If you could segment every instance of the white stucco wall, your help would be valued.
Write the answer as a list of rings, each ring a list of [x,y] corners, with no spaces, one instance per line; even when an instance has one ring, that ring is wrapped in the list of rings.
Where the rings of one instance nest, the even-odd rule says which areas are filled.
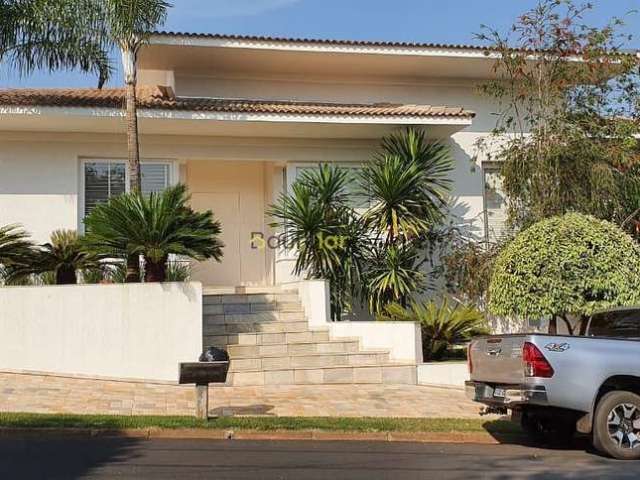
[[[311,330],[329,330],[331,338],[357,337],[363,349],[388,350],[392,360],[400,362],[414,363],[418,364],[422,362],[422,346],[421,329],[417,322],[348,321],[334,322],[330,321],[329,285],[327,281],[321,280],[305,280],[283,284],[285,288],[289,287],[297,289],[302,305],[303,305]]]
[[[449,387],[463,389],[465,381],[469,380],[469,372],[466,362],[436,362],[432,363],[425,363],[418,365],[417,370],[418,385],[427,385]]]
[[[22,370],[103,377],[173,381],[178,380],[178,362],[197,361],[202,349],[202,286],[196,282],[184,283],[58,286],[36,287],[0,287],[0,370]]]

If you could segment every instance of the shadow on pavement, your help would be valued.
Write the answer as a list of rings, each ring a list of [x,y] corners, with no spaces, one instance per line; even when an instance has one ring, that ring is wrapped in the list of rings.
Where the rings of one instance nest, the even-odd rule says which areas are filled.
[[[35,435],[0,437],[0,479],[71,479],[84,477],[109,464],[121,462],[127,462],[135,459],[137,455],[134,451],[139,444],[146,440],[133,438],[112,438],[62,437],[58,438],[40,437]]]

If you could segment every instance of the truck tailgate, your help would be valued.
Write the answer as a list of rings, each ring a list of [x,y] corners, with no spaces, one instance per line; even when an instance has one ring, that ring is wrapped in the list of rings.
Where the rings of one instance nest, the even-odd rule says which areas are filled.
[[[520,384],[524,382],[524,370],[522,360],[522,348],[527,336],[523,335],[509,335],[505,336],[498,336],[482,337],[473,341],[469,351],[472,367],[471,380],[483,382],[502,384]]]

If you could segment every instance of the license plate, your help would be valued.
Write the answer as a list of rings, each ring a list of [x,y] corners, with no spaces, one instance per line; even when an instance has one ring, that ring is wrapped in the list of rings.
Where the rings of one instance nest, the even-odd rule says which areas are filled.
[[[505,390],[501,388],[495,388],[494,391],[494,397],[500,398],[504,398],[505,396]]]

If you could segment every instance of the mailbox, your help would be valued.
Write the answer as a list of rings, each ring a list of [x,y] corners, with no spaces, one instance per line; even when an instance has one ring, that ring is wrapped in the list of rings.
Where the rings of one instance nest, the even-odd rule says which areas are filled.
[[[208,387],[209,383],[225,383],[229,367],[229,357],[227,351],[213,347],[209,347],[200,357],[200,362],[184,362],[179,364],[179,384],[195,384],[196,388],[196,417],[204,420],[208,419],[209,388]]]
[[[179,384],[186,384],[206,385],[210,383],[222,383],[226,382],[227,374],[229,367],[229,361],[216,361],[214,362],[188,362],[180,363],[179,376]]]

